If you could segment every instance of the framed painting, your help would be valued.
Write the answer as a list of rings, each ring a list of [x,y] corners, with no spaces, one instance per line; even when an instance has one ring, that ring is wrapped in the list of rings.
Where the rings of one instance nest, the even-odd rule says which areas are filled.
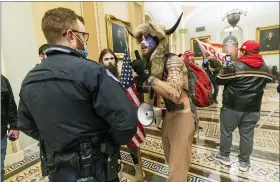
[[[260,54],[279,54],[279,25],[274,25],[276,26],[261,27],[257,28],[256,31],[256,39],[260,44]]]
[[[191,38],[191,43],[190,41],[191,45],[191,50],[195,53],[194,58],[196,60],[202,59],[202,54],[198,44],[195,39],[196,38]],[[197,37],[197,39],[203,42],[206,40],[210,40],[211,38],[211,36],[209,35],[207,36],[205,36]]]
[[[129,48],[129,39],[130,41],[129,35],[126,29],[126,26],[131,27],[131,23],[118,19],[115,17],[111,15],[106,15],[106,21],[108,48],[112,49],[118,58],[123,59],[125,50],[128,48]]]

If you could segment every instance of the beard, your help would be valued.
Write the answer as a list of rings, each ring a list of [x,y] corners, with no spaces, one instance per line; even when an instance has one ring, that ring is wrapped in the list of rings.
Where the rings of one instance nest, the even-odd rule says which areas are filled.
[[[142,59],[147,62],[149,62],[150,59],[152,54],[156,48],[157,47],[152,47],[154,48],[150,48],[147,53],[143,53],[142,51]]]
[[[110,63],[106,68],[118,79],[119,79],[119,74],[117,65],[115,63],[114,65]]]

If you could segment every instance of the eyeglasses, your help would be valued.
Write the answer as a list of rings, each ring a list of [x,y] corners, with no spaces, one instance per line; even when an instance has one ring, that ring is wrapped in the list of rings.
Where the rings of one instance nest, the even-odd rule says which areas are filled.
[[[87,42],[89,38],[89,33],[77,31],[76,30],[72,30],[72,32],[79,33],[83,35],[85,42]],[[67,30],[64,34],[63,32],[63,36],[65,36],[67,34]]]
[[[115,59],[114,57],[109,57],[111,58],[104,58],[104,61],[112,60],[116,60]]]

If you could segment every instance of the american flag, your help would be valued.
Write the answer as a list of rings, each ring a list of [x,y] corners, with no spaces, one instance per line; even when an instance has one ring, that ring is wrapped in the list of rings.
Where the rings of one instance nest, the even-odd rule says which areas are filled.
[[[121,76],[120,81],[122,85],[126,90],[127,95],[129,98],[133,103],[136,108],[138,108],[140,104],[139,97],[138,92],[137,94],[136,86],[134,83],[132,73],[132,69],[130,65],[131,61],[128,50],[125,50],[122,68],[121,72]],[[137,132],[136,134],[132,139],[129,144],[133,147],[139,147],[142,142],[144,142],[146,135],[143,126],[139,123],[141,122],[137,121]]]

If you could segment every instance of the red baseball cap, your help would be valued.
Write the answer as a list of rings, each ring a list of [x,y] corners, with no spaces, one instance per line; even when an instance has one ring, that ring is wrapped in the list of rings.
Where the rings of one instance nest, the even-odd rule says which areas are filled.
[[[260,44],[257,42],[253,40],[249,40],[245,42],[244,42],[240,48],[238,49],[241,50],[246,50],[246,51],[258,53],[260,50]]]

